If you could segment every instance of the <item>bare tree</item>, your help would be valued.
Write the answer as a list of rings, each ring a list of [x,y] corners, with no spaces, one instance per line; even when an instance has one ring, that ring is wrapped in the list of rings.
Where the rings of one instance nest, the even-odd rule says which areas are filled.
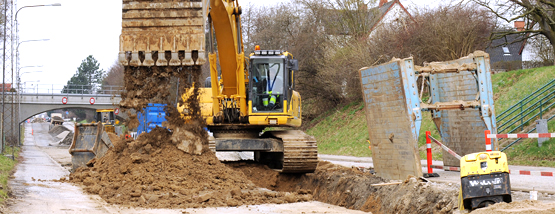
[[[418,64],[426,62],[452,60],[465,56],[477,50],[484,50],[490,42],[489,38],[495,26],[495,17],[491,15],[488,11],[471,4],[467,5],[441,6],[434,9],[420,9],[413,12],[413,16],[417,23],[407,26],[409,27],[391,25],[377,33],[371,39],[371,43],[375,46],[371,50],[373,56],[381,56],[378,61],[381,63],[389,60],[393,57],[406,57],[413,56]]]
[[[515,21],[521,20],[525,20],[525,28],[520,31],[509,31],[505,30],[492,32],[491,39],[493,40],[505,37],[512,34],[522,34],[521,39],[513,42],[518,42],[541,35],[545,36],[552,46],[555,44],[555,19],[554,15],[555,5],[555,0],[471,0],[486,8],[494,14],[500,19],[509,24]]]
[[[103,79],[102,84],[104,87],[105,85],[112,86],[123,86],[124,82],[123,83],[124,71],[124,67],[116,61],[113,65],[109,68],[105,78]]]
[[[553,47],[550,43],[543,35],[539,35],[539,36],[534,37],[527,40],[527,45],[530,49],[532,53],[537,60],[533,62],[536,66],[548,66],[553,64],[554,58],[554,52]]]

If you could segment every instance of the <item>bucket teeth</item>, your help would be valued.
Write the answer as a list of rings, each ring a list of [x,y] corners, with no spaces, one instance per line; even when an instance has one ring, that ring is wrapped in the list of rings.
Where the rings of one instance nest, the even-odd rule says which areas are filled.
[[[202,65],[206,62],[205,53],[204,51],[199,51],[198,54],[198,59],[196,59],[195,64],[198,65]]]
[[[128,66],[129,64],[128,60],[127,60],[125,52],[120,52],[118,58],[119,63],[124,66]]]
[[[172,52],[171,55],[171,59],[169,63],[170,66],[181,66],[181,60],[179,59],[178,52]]]
[[[150,52],[146,52],[145,55],[145,60],[143,61],[143,65],[146,66],[154,66],[155,64],[155,63],[152,57],[152,53]]]
[[[205,41],[205,25],[207,4],[200,0],[123,0],[122,21],[122,30],[121,30],[119,51],[127,54],[121,56],[119,60],[122,65],[129,66],[189,66],[200,65],[204,60],[191,59],[191,52],[199,51],[204,51]],[[188,54],[185,59],[183,52]],[[127,53],[134,52],[132,56]]]
[[[130,66],[141,66],[142,64],[140,60],[139,59],[139,53],[137,52],[132,52],[131,57],[131,61],[129,63]]]
[[[185,52],[185,57],[183,61],[183,64],[187,66],[191,66],[195,64],[194,63],[192,57],[192,53],[190,52]]]
[[[161,50],[158,54],[158,59],[156,63],[157,66],[166,66],[168,65],[168,61],[165,58],[165,53],[162,51]]]

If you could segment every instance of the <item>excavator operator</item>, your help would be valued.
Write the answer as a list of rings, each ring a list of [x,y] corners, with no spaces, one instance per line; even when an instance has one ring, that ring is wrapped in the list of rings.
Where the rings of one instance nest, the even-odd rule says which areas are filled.
[[[278,60],[274,61],[270,59],[271,60],[263,60],[267,62],[256,62],[253,66],[253,78],[252,80],[254,84],[253,91],[253,112],[266,111],[283,111],[281,107],[284,91],[283,92],[284,67],[283,63]]]

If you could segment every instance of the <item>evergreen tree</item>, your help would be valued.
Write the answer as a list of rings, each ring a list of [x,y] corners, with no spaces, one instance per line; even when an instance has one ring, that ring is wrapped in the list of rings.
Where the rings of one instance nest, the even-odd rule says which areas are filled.
[[[89,94],[93,93],[95,88],[96,88],[102,83],[104,76],[104,70],[100,69],[98,61],[90,54],[86,59],[84,59],[73,76],[67,83],[62,92],[63,93]]]

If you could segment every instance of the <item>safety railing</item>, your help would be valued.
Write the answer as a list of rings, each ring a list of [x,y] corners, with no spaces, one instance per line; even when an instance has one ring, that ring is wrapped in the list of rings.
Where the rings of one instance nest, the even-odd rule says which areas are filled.
[[[504,151],[520,141],[521,140],[525,138],[517,138],[516,140],[510,143],[505,147],[500,150],[503,151]],[[530,134],[528,133],[532,133],[537,130],[536,129],[535,127],[526,133]],[[555,115],[553,115],[547,119],[548,122],[554,118],[555,118]]]
[[[35,94],[40,95],[49,94],[53,95],[68,94],[96,94],[119,95],[125,89],[121,86],[93,85],[67,85],[45,84],[34,84],[29,87],[23,87],[20,89],[21,94]]]
[[[519,129],[523,132],[524,127],[528,125],[530,121],[534,121],[543,117],[545,113],[553,108],[555,104],[555,79],[552,80],[535,91],[497,116],[498,133],[512,133]]]

